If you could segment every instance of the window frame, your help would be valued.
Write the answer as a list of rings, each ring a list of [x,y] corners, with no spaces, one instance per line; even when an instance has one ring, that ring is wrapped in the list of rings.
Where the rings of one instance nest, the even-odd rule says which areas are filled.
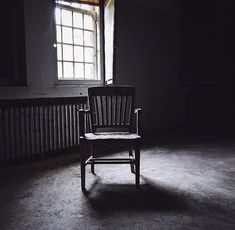
[[[70,6],[64,5],[58,3],[54,0],[52,9],[53,13],[52,15],[53,17],[53,37],[54,59],[54,85],[57,86],[61,86],[65,85],[69,86],[90,85],[104,85],[103,66],[103,46],[102,42],[103,40],[102,11],[101,6],[92,4],[82,3],[82,2],[79,4],[91,5],[99,7],[99,14],[98,16],[100,21],[99,26],[99,39],[96,39],[95,48],[94,48],[96,53],[95,64],[96,74],[98,74],[100,78],[101,79],[93,79],[95,80],[89,79],[67,79],[63,80],[58,78],[58,70],[57,49],[57,34],[56,25],[57,27],[56,21],[55,10],[57,5],[60,6],[65,9],[72,10],[78,12],[86,13],[90,14],[89,10],[81,9],[77,9]],[[99,48],[99,52],[97,52],[97,47],[100,47]],[[96,36],[98,36],[97,31],[94,32],[96,32]],[[74,64],[74,60],[70,62]],[[84,44],[83,47],[87,47]],[[98,42],[100,43],[99,46],[98,46]],[[74,43],[71,45],[74,46]]]

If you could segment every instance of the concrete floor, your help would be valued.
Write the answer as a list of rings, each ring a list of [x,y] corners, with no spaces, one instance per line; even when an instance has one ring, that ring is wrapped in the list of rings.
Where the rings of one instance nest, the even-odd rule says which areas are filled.
[[[80,168],[79,157],[75,154],[46,160],[42,162],[32,163],[14,166],[0,170],[0,229],[52,229],[59,230],[80,229],[164,229],[168,230],[175,229],[189,229],[196,230],[200,229],[227,230],[235,229],[235,140],[210,140],[195,138],[187,141],[183,138],[178,140],[159,143],[154,141],[143,146],[141,153],[141,190],[137,191],[134,184],[134,175],[130,173],[129,166],[125,165],[97,165],[96,170],[97,176],[92,175],[87,167],[87,188],[90,192],[85,196],[80,189]],[[125,152],[119,152],[112,155],[123,156]]]

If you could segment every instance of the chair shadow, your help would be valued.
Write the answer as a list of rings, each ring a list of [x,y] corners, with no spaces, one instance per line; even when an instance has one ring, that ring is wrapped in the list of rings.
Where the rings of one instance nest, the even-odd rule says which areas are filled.
[[[139,190],[135,188],[135,184],[103,184],[98,181],[95,182],[89,190],[84,193],[86,197],[92,208],[100,214],[105,213],[117,211],[117,212],[124,211],[143,211],[150,210],[162,212],[179,211],[184,212],[189,210],[190,208],[186,201],[186,196],[182,194],[176,192],[171,188],[165,187],[155,184],[155,182],[151,181],[146,178],[142,177],[145,183],[141,185]]]

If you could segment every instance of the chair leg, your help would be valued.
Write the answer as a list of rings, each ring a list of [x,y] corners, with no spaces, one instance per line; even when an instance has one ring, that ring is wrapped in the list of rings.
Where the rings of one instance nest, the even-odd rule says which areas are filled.
[[[82,191],[83,191],[87,190],[85,188],[85,171],[86,171],[85,167],[86,167],[85,163],[86,159],[85,154],[86,156],[85,152],[86,146],[84,142],[85,141],[81,141],[80,146],[80,148],[81,152],[80,150],[81,162],[81,185]]]
[[[136,188],[139,189],[140,179],[140,144],[138,141],[135,146],[135,167],[136,165],[135,170],[136,168],[135,172],[136,170],[135,174],[136,184]]]
[[[91,173],[94,174],[95,174],[94,166],[94,162],[92,160],[91,167]]]
[[[133,157],[133,146],[129,146],[129,157]],[[135,166],[133,162],[131,163],[130,164],[131,172],[134,173],[135,173]]]
[[[95,174],[95,169],[94,164],[95,166],[94,161],[92,161],[91,166],[91,173],[94,174]],[[90,153],[92,157],[93,155],[93,147],[91,143],[90,145]]]

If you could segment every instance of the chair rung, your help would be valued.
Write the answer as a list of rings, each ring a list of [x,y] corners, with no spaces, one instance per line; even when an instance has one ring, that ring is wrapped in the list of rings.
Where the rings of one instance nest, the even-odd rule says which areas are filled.
[[[127,164],[134,163],[134,159],[124,158],[108,159],[106,158],[102,159],[94,158],[89,158],[86,162],[86,164]]]
[[[97,160],[110,161],[110,160],[115,161],[125,160],[133,160],[133,158],[131,159],[129,157],[127,158],[93,158],[95,157],[91,158],[91,160]]]

